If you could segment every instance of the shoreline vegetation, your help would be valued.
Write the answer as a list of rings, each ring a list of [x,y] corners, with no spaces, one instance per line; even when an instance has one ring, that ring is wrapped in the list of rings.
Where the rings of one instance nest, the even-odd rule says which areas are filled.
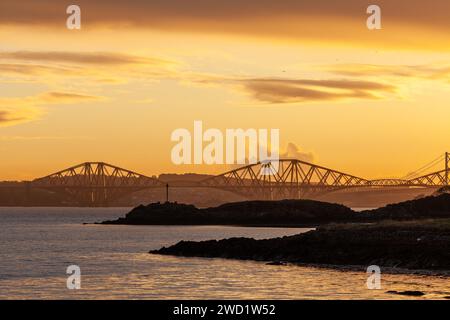
[[[148,225],[167,224],[171,225],[201,224],[286,227],[316,227],[317,229],[301,234],[279,238],[259,240],[248,238],[236,238],[196,242],[190,241],[182,241],[172,246],[150,251],[153,254],[195,257],[235,259],[261,261],[275,265],[294,264],[343,268],[374,265],[403,273],[414,270],[424,274],[430,272],[450,276],[450,194],[443,193],[437,195],[390,205],[376,209],[357,212],[345,206],[309,200],[255,201],[232,203],[212,208],[200,209],[193,206],[174,203],[152,204],[135,208],[123,218],[102,222],[104,224],[117,224]]]

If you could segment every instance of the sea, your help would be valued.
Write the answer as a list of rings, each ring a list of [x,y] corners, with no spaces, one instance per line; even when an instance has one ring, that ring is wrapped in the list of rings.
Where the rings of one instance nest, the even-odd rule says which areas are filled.
[[[281,266],[269,265],[263,262],[207,258],[189,258],[149,254],[150,250],[172,245],[183,240],[205,240],[235,237],[248,237],[260,239],[288,236],[312,230],[305,228],[258,228],[215,226],[147,226],[97,225],[91,223],[123,217],[131,208],[44,208],[0,207],[0,299],[446,299],[450,298],[450,277],[409,273],[403,274],[392,274],[381,270],[381,286],[377,289],[368,289],[367,282],[369,275],[363,267],[348,270],[342,269],[292,265]],[[388,291],[422,291],[426,295],[415,297],[393,294]],[[79,271],[79,286],[71,286],[74,267]]]

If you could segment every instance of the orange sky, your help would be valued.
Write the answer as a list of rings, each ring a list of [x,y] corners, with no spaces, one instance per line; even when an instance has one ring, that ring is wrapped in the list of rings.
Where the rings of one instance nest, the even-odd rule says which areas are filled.
[[[194,120],[202,120],[206,128],[280,128],[282,153],[367,178],[402,176],[450,149],[449,136],[450,102],[450,4],[449,0],[411,1],[376,1],[382,10],[382,30],[369,31],[366,27],[366,1],[350,0],[341,3],[336,1],[200,0],[130,1],[77,1],[82,11],[82,30],[69,32],[65,26],[67,2],[63,1],[18,1],[3,0],[0,6],[0,179],[19,180],[35,178],[85,161],[104,161],[149,175],[167,172],[194,172],[217,173],[227,170],[227,166],[175,166],[170,160],[171,132],[178,128],[192,129]]]

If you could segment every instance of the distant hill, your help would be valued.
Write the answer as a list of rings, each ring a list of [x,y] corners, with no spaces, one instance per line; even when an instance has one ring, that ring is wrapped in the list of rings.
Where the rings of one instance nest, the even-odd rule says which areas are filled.
[[[191,173],[187,173],[185,174],[160,174],[158,178],[163,181],[168,182],[180,181],[193,182],[198,182],[207,178],[212,177],[212,175],[202,174]]]

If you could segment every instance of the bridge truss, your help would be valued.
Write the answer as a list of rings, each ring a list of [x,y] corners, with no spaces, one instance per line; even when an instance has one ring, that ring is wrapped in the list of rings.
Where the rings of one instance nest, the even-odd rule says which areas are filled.
[[[296,199],[317,196],[341,189],[358,188],[384,188],[388,187],[421,188],[437,188],[449,185],[449,171],[450,156],[446,152],[445,159],[445,169],[423,175],[399,179],[384,179],[370,180],[296,159],[283,159],[276,161],[268,161],[244,166],[203,180],[195,183],[185,184],[171,183],[171,187],[203,187],[220,189],[239,194],[249,199]],[[64,193],[81,205],[92,206],[106,206],[113,201],[128,194],[145,189],[168,187],[166,182],[102,162],[87,162],[29,182],[29,187],[51,190]]]
[[[159,180],[128,170],[102,162],[86,162],[35,180],[29,183],[30,188],[36,188],[45,189],[66,194],[71,198],[76,200],[79,205],[94,206],[106,206],[112,201],[131,193],[145,189],[162,187],[166,185]]]
[[[202,186],[222,189],[255,199],[270,199],[305,198],[319,195],[342,189],[355,188],[407,187],[438,188],[448,185],[449,168],[435,172],[411,179],[384,179],[370,180],[359,177],[303,161],[292,159],[284,159],[277,162],[264,162],[246,166],[238,169],[232,170],[217,176],[209,178],[201,182]],[[271,175],[264,175],[268,170]]]
[[[368,180],[341,172],[298,160],[284,159],[275,162],[262,162],[227,172],[217,176],[209,178],[200,183],[206,187],[218,188],[237,193],[250,198],[273,199],[296,198],[304,198],[317,193],[333,191],[339,189],[358,186],[362,187],[367,185]]]

